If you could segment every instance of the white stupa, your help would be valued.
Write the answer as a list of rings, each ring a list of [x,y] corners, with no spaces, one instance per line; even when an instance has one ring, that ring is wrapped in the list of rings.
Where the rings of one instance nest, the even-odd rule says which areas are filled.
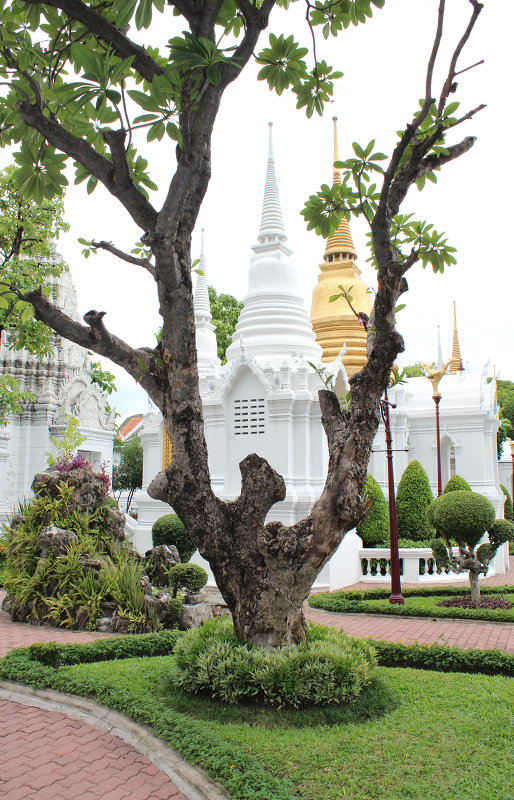
[[[283,221],[276,176],[272,137],[272,123],[269,123],[269,148],[261,223],[257,243],[251,248],[254,252],[248,276],[248,290],[244,300],[244,305],[233,338],[233,342],[227,350],[227,360],[231,362],[238,359],[243,348],[250,355],[273,362],[284,359],[285,355],[297,355],[316,364],[321,360],[321,349],[316,340],[299,288],[297,269],[291,259],[292,252],[286,244],[287,238]]]
[[[201,252],[199,262],[198,274],[194,297],[194,313],[196,333],[196,341],[199,375],[201,376],[221,366],[221,361],[218,356],[217,349],[217,343],[210,308],[204,247],[204,232],[202,228]]]

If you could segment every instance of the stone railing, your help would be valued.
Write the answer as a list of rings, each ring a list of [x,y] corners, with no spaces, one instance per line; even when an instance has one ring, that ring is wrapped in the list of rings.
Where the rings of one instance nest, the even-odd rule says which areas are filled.
[[[455,573],[450,570],[444,570],[438,569],[433,556],[431,548],[399,548],[400,574],[402,581],[408,583],[468,581],[468,572]],[[384,582],[390,575],[390,548],[364,548],[359,550],[359,554],[361,566],[361,575],[359,580],[365,582]],[[459,552],[455,547],[455,553]]]

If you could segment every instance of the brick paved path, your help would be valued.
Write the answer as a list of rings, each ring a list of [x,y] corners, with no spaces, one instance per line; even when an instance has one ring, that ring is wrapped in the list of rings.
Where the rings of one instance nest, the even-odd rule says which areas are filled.
[[[120,738],[100,731],[86,723],[68,718],[63,714],[0,699],[0,799],[5,800],[129,800],[187,800],[174,783],[147,758]],[[0,657],[15,647],[27,646],[36,642],[87,642],[107,635],[97,633],[66,631],[48,627],[13,623],[5,612],[0,611]],[[5,593],[0,592],[0,605]]]
[[[68,718],[63,714],[0,699],[0,797],[4,800],[123,800],[188,800],[166,775],[158,770],[150,760],[116,736],[104,733],[82,722]]]

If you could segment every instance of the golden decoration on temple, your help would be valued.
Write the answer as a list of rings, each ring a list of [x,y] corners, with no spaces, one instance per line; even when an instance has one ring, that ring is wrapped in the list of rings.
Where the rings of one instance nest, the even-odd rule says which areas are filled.
[[[162,460],[162,469],[164,470],[170,466],[172,458],[172,444],[169,436],[167,432],[166,428],[163,427],[163,437]]]
[[[462,362],[459,343],[457,327],[456,312],[456,304],[454,300],[454,322],[453,337],[452,352],[451,363],[450,367],[449,374],[456,374],[462,367]]]
[[[328,238],[324,255],[324,261],[320,266],[320,273],[312,297],[311,321],[317,340],[323,351],[322,360],[331,363],[346,344],[346,352],[342,360],[349,377],[361,370],[367,361],[366,350],[367,332],[344,298],[331,303],[328,298],[341,292],[340,285],[352,296],[352,304],[357,311],[370,315],[372,304],[368,289],[361,277],[361,272],[356,263],[357,254],[353,242],[348,221],[343,217],[337,230]],[[334,162],[338,161],[337,117],[334,117]],[[340,171],[334,166],[333,183],[341,183]]]

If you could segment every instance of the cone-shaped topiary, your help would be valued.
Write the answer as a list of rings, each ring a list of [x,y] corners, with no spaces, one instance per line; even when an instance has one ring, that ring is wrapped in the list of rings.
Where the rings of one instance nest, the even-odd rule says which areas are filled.
[[[465,479],[458,475],[453,475],[449,480],[443,490],[443,494],[454,491],[472,491],[470,486]]]
[[[398,486],[396,498],[396,506],[398,529],[398,536],[416,541],[424,541],[432,535],[433,529],[427,517],[427,509],[433,500],[433,496],[427,475],[419,461],[414,460],[405,469]]]
[[[389,516],[388,507],[383,493],[377,481],[368,472],[364,486],[364,492],[373,503],[367,517],[361,522],[357,528],[357,533],[362,539],[365,547],[388,546],[389,542]]]
[[[509,492],[505,486],[500,485],[501,490],[505,496],[504,507],[504,520],[513,520],[513,504],[512,499]]]
[[[154,547],[159,545],[176,546],[182,562],[188,562],[191,557],[196,550],[196,546],[192,541],[187,532],[185,527],[177,514],[171,513],[158,518],[154,523],[152,529],[152,542]]]

